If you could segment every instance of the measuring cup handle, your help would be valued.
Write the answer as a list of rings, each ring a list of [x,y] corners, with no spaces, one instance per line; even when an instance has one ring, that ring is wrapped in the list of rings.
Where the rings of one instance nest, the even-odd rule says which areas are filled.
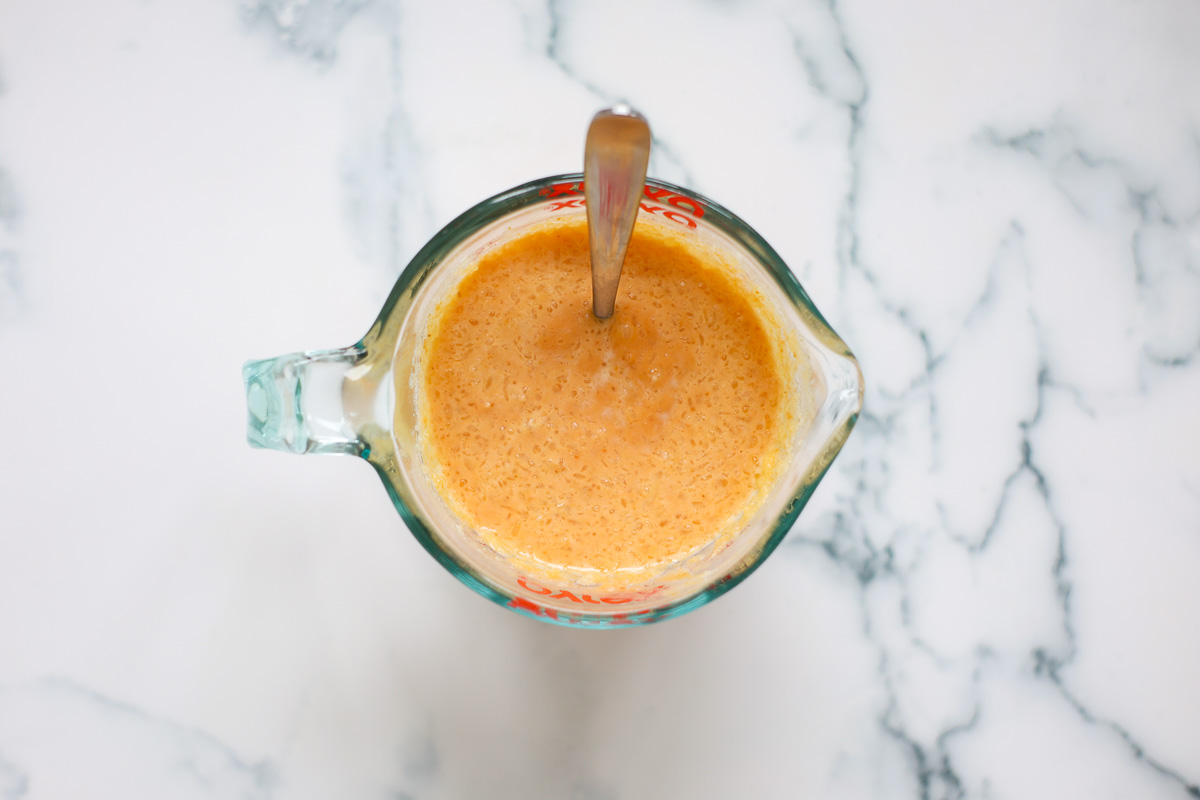
[[[366,447],[347,420],[343,402],[343,389],[348,372],[365,357],[365,351],[357,345],[346,348],[290,354],[271,359],[246,362],[242,371],[248,410],[247,438],[251,446],[300,454],[311,453],[332,453],[361,455]]]

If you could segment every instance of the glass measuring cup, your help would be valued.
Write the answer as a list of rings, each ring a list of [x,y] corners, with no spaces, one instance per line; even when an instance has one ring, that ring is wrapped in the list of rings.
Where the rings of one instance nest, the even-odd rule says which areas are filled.
[[[298,353],[247,363],[243,368],[248,408],[248,441],[253,446],[297,453],[338,453],[362,457],[374,467],[409,529],[438,562],[478,593],[521,614],[568,626],[601,627],[646,623],[680,614],[713,600],[747,577],[781,541],[844,443],[862,407],[863,381],[855,358],[822,317],[790,271],[759,235],[723,207],[686,189],[647,179],[637,225],[666,226],[716,254],[766,299],[798,364],[794,378],[800,423],[786,449],[787,465],[758,508],[737,532],[660,571],[644,574],[613,591],[582,573],[565,572],[554,578],[531,575],[518,559],[497,552],[451,512],[423,469],[415,387],[422,340],[435,305],[484,251],[551,220],[581,218],[586,214],[581,174],[545,178],[522,185],[479,203],[437,233],[404,270],[375,322],[359,342],[346,348]]]

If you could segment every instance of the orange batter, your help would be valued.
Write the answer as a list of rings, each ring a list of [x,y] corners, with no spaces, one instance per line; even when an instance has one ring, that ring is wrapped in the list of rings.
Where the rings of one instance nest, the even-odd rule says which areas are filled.
[[[592,315],[587,228],[583,223],[542,227],[488,252],[432,314],[420,380],[422,428],[430,474],[452,508],[496,549],[558,567],[612,570],[642,567],[676,559],[714,540],[756,501],[777,475],[786,385],[756,299],[703,256],[675,239],[638,226],[628,251],[613,318],[601,322]]]

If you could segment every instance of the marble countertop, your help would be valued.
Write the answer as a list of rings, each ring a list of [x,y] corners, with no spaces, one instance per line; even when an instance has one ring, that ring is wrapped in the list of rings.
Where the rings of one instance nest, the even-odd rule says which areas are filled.
[[[442,4],[401,0],[50,1],[0,4],[0,769],[0,798],[578,798],[1200,798],[1200,107],[1200,4],[1183,0],[890,4],[879,2],[537,2]],[[663,624],[614,632],[566,630],[523,618],[479,598],[438,567],[409,534],[367,464],[352,458],[300,458],[248,449],[239,368],[245,359],[351,343],[361,336],[406,262],[437,229],[478,200],[535,177],[579,170],[585,124],[597,109],[620,99],[639,107],[656,129],[651,174],[714,197],[753,225],[782,255],[860,360],[868,388],[859,427],[786,541],[751,579],[711,605]]]

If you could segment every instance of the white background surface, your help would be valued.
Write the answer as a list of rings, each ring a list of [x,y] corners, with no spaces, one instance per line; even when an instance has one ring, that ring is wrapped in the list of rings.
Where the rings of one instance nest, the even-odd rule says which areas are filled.
[[[1181,0],[895,4],[858,2],[468,3],[292,1],[162,3],[6,2],[0,10],[0,798],[791,798],[1184,798],[1200,790],[1200,236],[1200,6]],[[649,116],[657,138],[650,174],[706,193],[749,221],[778,250],[863,363],[867,409],[842,455],[779,552],[733,593],[681,619],[629,632],[567,631],[521,618],[479,598],[439,569],[408,533],[367,464],[349,458],[297,458],[248,449],[239,368],[244,359],[352,343],[364,332],[408,258],[441,226],[479,199],[537,176],[580,170],[583,132],[595,109],[625,99]]]

